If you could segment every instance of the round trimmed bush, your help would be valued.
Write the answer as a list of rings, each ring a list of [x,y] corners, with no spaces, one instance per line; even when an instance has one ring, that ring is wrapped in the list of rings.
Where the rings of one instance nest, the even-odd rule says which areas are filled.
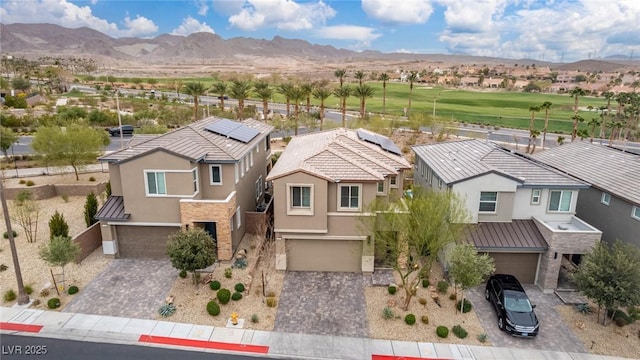
[[[471,311],[472,310],[472,306],[471,302],[466,299],[464,299],[464,304],[462,308],[462,312],[465,313],[467,313]],[[457,301],[456,305],[456,309],[458,309],[459,310],[461,305],[461,301]]]
[[[436,329],[436,333],[438,337],[442,338],[446,338],[448,337],[449,329],[445,326],[438,326]]]
[[[452,329],[453,332],[458,338],[463,339],[467,337],[468,333],[461,325],[455,325]]]
[[[27,295],[31,295],[33,293],[33,289],[30,285],[26,285],[25,287],[24,285],[24,290]]]
[[[388,293],[392,295],[396,293],[397,289],[396,286],[391,285],[391,286],[388,287]]]
[[[422,323],[426,325],[430,324],[429,323],[429,317],[427,315],[423,315],[421,318]]]
[[[220,303],[222,304],[226,304],[230,301],[231,295],[231,291],[225,288],[221,288],[223,289],[218,290],[217,294],[217,298]]]
[[[181,270],[179,273],[179,277],[184,279],[185,278],[187,277],[187,272],[185,270]]]
[[[221,283],[218,281],[217,280],[210,282],[209,285],[212,290],[219,290],[221,287]]]
[[[443,294],[446,293],[449,287],[449,283],[448,282],[444,280],[440,280],[437,284],[437,290],[438,292]]]
[[[245,289],[245,286],[241,283],[237,283],[239,284],[236,284],[234,288],[235,288],[235,289],[238,293],[242,293]]]
[[[79,292],[79,288],[76,286],[70,286],[68,290],[68,294],[71,295],[75,294]]]
[[[207,303],[207,312],[212,316],[216,316],[220,314],[220,307],[215,301],[211,301]]]
[[[427,288],[430,284],[429,279],[422,279],[422,286],[423,288]]]
[[[10,289],[5,292],[3,297],[5,302],[10,302],[16,300],[17,296],[17,295],[13,289]]]
[[[56,309],[60,307],[61,305],[61,303],[59,299],[57,298],[52,298],[48,300],[47,305],[49,309]]]
[[[232,294],[231,298],[233,301],[237,301],[241,299],[242,299],[242,294],[240,292],[236,292]]]
[[[277,303],[277,301],[275,297],[267,297],[266,300],[266,305],[271,308],[272,308],[276,307]]]
[[[409,325],[414,325],[416,321],[415,315],[413,314],[407,314],[405,317],[405,323]]]

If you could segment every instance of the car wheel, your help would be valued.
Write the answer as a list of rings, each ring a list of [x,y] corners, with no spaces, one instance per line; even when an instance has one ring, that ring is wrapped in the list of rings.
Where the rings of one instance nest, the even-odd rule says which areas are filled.
[[[504,331],[504,322],[503,317],[499,316],[498,319],[498,326],[500,330]]]
[[[490,299],[490,297],[488,289],[485,289],[484,296],[487,301],[491,300]]]

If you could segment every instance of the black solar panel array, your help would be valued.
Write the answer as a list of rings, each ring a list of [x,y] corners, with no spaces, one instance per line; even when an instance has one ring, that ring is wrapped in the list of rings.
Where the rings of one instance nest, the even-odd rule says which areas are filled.
[[[246,143],[250,142],[254,138],[259,134],[258,130],[251,128],[240,123],[225,119],[221,119],[210,125],[206,125],[204,129],[223,136]]]
[[[357,134],[360,139],[371,143],[379,146],[383,149],[391,153],[398,155],[402,154],[399,148],[388,138],[381,135],[370,133],[366,131],[362,130],[357,130]]]

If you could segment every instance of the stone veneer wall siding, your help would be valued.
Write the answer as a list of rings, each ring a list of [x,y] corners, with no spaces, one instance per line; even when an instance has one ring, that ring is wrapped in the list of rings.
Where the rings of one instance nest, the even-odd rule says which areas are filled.
[[[204,201],[200,202],[196,201],[180,202],[181,224],[193,227],[195,222],[208,222],[212,221],[216,222],[217,248],[217,255],[219,260],[231,260],[233,255],[231,225],[231,220],[236,208],[236,198],[235,196],[228,202],[218,202]]]

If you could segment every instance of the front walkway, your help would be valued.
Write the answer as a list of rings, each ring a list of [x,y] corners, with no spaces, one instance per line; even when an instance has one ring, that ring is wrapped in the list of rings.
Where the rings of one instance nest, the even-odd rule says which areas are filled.
[[[65,312],[124,317],[143,319],[154,319],[159,308],[164,302],[179,272],[173,268],[169,260],[133,259],[113,259],[109,266],[93,279],[86,288],[81,290],[64,309]]]

